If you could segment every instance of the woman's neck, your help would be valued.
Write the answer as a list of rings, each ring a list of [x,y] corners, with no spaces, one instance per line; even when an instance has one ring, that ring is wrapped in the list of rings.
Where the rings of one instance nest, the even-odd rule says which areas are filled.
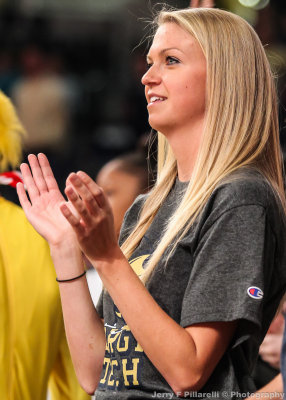
[[[189,181],[191,178],[197,157],[202,136],[203,128],[203,121],[202,121],[191,129],[177,130],[175,133],[174,131],[170,134],[166,135],[168,142],[172,149],[174,155],[177,161],[178,177],[180,181]]]

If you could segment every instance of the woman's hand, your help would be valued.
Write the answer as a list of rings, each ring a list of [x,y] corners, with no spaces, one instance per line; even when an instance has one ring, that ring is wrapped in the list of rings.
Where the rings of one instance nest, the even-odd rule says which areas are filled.
[[[76,211],[78,216],[74,213],[69,204],[65,203],[61,204],[60,208],[63,214],[72,227],[76,235],[82,251],[90,260],[95,262],[111,260],[123,256],[118,245],[114,227],[112,210],[106,197],[102,189],[84,172],[71,173],[68,178],[65,192],[70,202]]]
[[[64,239],[71,239],[76,240],[74,233],[69,224],[63,216],[60,210],[60,205],[66,202],[59,189],[50,166],[47,157],[41,153],[37,157],[31,153],[28,157],[29,164],[23,163],[20,167],[30,200],[28,198],[22,183],[17,183],[17,191],[21,205],[29,221],[40,234],[48,241],[50,245],[57,245]]]

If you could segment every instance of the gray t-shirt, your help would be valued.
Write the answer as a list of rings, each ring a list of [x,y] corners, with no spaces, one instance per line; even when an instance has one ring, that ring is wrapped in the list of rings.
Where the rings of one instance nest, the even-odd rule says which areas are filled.
[[[199,398],[234,399],[240,397],[239,393],[254,392],[255,388],[250,375],[257,357],[258,350],[286,287],[286,235],[283,214],[270,187],[258,172],[244,169],[229,181],[221,184],[214,190],[197,221],[178,245],[165,267],[166,253],[162,258],[146,286],[148,290],[162,309],[183,328],[193,324],[214,321],[229,321],[238,320],[238,326],[230,345],[205,385],[199,392],[185,393],[185,398]],[[95,394],[95,399],[130,399],[179,398],[149,360],[136,340],[108,293],[104,291],[96,308],[105,321],[107,345],[101,379]],[[187,185],[177,180],[175,184],[131,258],[130,263],[139,276],[142,272],[142,268],[154,250],[162,234],[166,221],[176,208]],[[140,211],[147,195],[139,196],[126,214],[120,237],[120,244],[124,241],[138,219]]]

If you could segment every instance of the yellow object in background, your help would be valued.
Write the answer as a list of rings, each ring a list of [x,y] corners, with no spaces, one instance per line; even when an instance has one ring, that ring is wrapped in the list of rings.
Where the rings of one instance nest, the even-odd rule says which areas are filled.
[[[19,120],[14,107],[12,103],[8,97],[0,90],[0,170],[1,172],[5,170],[10,166],[14,168],[18,165],[21,159],[22,153],[22,139],[26,133],[24,128]]]
[[[55,278],[55,273],[50,255],[48,244],[33,228],[27,220],[21,208],[10,202],[0,196],[0,364],[1,368],[0,379],[0,398],[4,400],[46,400],[48,382],[50,378],[50,389],[53,400],[86,400],[91,398],[79,387],[73,368],[66,341],[58,288]]]

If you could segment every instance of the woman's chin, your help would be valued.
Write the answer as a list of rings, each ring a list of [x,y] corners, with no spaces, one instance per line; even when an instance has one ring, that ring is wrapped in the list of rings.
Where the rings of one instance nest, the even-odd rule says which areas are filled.
[[[162,121],[156,121],[156,120],[149,117],[149,124],[152,129],[156,131],[158,131],[163,134],[166,130],[166,128],[167,128],[165,123],[162,123]]]

